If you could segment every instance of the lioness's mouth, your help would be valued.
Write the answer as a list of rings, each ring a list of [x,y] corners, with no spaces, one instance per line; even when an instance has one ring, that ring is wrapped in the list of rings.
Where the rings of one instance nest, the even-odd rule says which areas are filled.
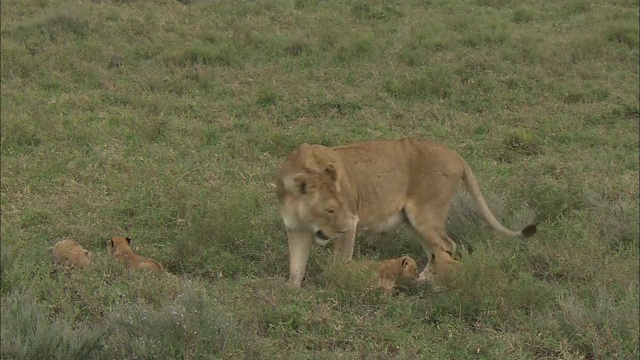
[[[316,230],[315,236],[320,239],[325,241],[330,239],[330,237],[329,237],[320,230],[318,230],[317,232]]]

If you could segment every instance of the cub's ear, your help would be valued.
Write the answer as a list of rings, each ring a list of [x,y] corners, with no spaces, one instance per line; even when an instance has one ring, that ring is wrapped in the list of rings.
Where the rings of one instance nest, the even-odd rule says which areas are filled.
[[[292,193],[301,195],[305,195],[309,188],[308,179],[306,174],[302,173],[298,173],[291,177],[284,179],[284,184],[286,189]]]
[[[112,239],[111,239],[107,241],[108,246],[112,248],[114,247],[114,243]]]
[[[330,163],[326,165],[325,170],[325,174],[329,176],[330,179],[334,182],[336,182],[338,178],[337,170],[334,164],[333,164]]]
[[[408,262],[408,257],[406,256],[404,256],[400,259],[402,259],[401,264],[403,268],[407,266],[409,261]]]
[[[131,243],[131,239],[128,235],[126,238],[126,239],[129,245]]]

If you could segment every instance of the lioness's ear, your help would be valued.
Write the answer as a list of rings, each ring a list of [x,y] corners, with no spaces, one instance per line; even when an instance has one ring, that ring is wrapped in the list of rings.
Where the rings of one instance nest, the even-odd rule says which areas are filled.
[[[128,244],[130,244],[131,240],[131,239],[128,235],[125,239],[127,240]]]
[[[285,179],[284,182],[285,187],[291,192],[295,194],[299,194],[303,195],[307,193],[308,187],[307,176],[303,173],[298,173],[292,177]]]
[[[330,163],[329,165],[328,163],[325,169],[325,172],[333,182],[336,182],[338,176],[337,171],[335,167],[335,165]]]
[[[403,255],[401,264],[404,269],[408,264],[408,257]]]

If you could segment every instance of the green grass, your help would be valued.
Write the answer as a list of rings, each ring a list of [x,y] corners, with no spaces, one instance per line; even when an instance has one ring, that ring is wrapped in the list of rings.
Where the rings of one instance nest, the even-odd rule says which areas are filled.
[[[86,2],[15,0],[1,2],[1,263],[2,359],[75,359],[154,358],[207,359],[337,358],[638,359],[639,317],[639,92],[638,1],[535,1],[522,4],[507,0],[355,1],[100,1]],[[273,184],[276,165],[301,142],[335,145],[367,139],[400,138],[407,136],[429,138],[453,147],[469,161],[495,214],[510,227],[521,227],[533,220],[540,222],[538,235],[525,241],[502,238],[479,219],[464,192],[454,200],[447,231],[458,242],[464,268],[445,291],[427,286],[408,289],[389,299],[370,287],[366,274],[329,268],[330,250],[314,246],[304,287],[298,291],[285,286],[288,269],[286,235],[278,213]],[[424,265],[427,258],[407,228],[391,234],[358,238],[354,259],[382,259],[408,254]],[[137,251],[161,262],[175,277],[128,273],[106,256],[106,239],[129,234]],[[95,265],[79,273],[55,272],[48,246],[65,237],[75,238],[95,254]]]

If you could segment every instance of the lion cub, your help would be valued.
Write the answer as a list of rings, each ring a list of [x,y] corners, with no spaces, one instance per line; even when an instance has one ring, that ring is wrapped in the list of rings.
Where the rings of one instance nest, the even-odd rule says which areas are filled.
[[[109,254],[118,260],[128,269],[141,269],[149,271],[163,271],[162,266],[157,261],[134,253],[130,246],[131,238],[129,237],[124,238],[122,237],[115,237],[107,241]]]
[[[382,261],[379,266],[377,271],[379,279],[380,286],[384,289],[384,293],[388,295],[391,294],[397,282],[404,282],[408,281],[415,282],[418,278],[417,264],[414,259],[408,256],[403,256],[401,257]]]
[[[92,253],[82,247],[78,241],[71,239],[57,241],[52,248],[54,262],[60,266],[71,268],[83,268],[89,265],[92,259]]]

